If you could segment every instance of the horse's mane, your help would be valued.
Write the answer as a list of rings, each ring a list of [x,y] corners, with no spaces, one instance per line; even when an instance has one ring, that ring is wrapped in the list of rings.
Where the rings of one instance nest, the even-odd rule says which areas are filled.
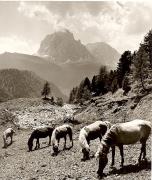
[[[115,139],[118,129],[118,124],[116,124],[112,126],[106,133],[102,140],[102,143],[108,145],[109,146],[113,145],[114,142],[115,144]]]
[[[51,143],[52,145],[55,144],[56,140],[57,142],[56,137],[57,129],[55,128],[52,133],[51,139]]]
[[[79,141],[80,145],[82,148],[83,150],[85,148],[88,152],[90,149],[88,143],[86,139],[86,137],[88,133],[86,130],[88,128],[85,127],[81,129],[79,137]]]

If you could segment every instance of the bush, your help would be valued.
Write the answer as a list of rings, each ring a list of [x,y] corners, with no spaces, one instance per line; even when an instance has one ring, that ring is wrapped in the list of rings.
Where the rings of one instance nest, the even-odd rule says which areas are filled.
[[[63,99],[59,97],[58,96],[56,104],[59,106],[63,106]]]

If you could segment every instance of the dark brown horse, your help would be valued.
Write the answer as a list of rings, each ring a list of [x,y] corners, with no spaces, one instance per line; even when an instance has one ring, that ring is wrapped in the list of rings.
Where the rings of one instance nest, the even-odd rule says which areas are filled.
[[[52,134],[54,128],[52,127],[46,127],[44,128],[40,128],[33,131],[28,141],[28,145],[29,151],[32,151],[33,143],[33,141],[34,139],[38,140],[36,142],[35,150],[36,149],[40,148],[39,138],[45,138],[49,136],[49,146],[51,142],[51,138]]]

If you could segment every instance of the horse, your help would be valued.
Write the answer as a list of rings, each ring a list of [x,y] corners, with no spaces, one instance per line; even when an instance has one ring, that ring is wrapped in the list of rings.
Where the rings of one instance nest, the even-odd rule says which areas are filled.
[[[16,132],[11,128],[9,128],[5,130],[3,134],[4,146],[5,149],[8,145],[7,142],[7,138],[10,137],[11,139],[10,145],[11,143],[12,145],[13,139],[13,134]]]
[[[111,123],[107,121],[101,122],[103,121],[97,121],[89,125],[82,128],[79,135],[79,143],[82,149],[83,157],[84,158],[80,159],[84,161],[89,159],[89,155],[90,147],[89,149],[90,140],[93,140],[99,138],[100,142],[102,138],[102,137],[111,126]]]
[[[51,141],[51,143],[53,147],[53,152],[54,152],[53,154],[57,155],[59,147],[59,143],[61,138],[64,138],[64,148],[62,149],[66,149],[66,137],[68,134],[70,141],[71,143],[72,141],[71,149],[73,146],[73,137],[72,139],[73,133],[73,129],[70,125],[66,124],[63,125],[55,128],[52,134]]]
[[[39,128],[34,130],[31,134],[30,138],[28,140],[28,145],[29,151],[32,151],[33,144],[33,140],[36,139],[37,139],[36,143],[35,150],[39,148],[40,148],[39,138],[47,138],[45,137],[49,136],[49,144],[50,146],[52,133],[54,129],[53,127],[45,127],[43,128]]]
[[[118,146],[120,151],[121,159],[121,168],[123,168],[124,160],[123,145],[135,144],[136,142],[140,141],[141,145],[141,149],[140,154],[138,160],[139,165],[141,162],[141,156],[142,158],[142,160],[146,160],[146,142],[151,132],[151,123],[148,121],[137,119],[132,121],[124,123],[119,123],[112,126],[107,132],[102,140],[98,149],[95,156],[98,157],[99,157],[99,165],[97,173],[99,177],[103,175],[103,171],[108,162],[107,154],[109,153],[109,148],[112,147],[112,162],[111,164],[112,168],[114,164],[115,150],[115,146]]]

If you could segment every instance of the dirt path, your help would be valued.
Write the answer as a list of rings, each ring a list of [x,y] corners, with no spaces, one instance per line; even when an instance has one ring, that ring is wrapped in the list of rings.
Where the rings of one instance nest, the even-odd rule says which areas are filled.
[[[17,180],[21,179],[26,180],[93,180],[97,179],[96,172],[98,165],[97,160],[94,158],[88,161],[84,162],[80,161],[82,155],[80,149],[77,139],[78,139],[78,133],[74,135],[74,146],[71,150],[61,151],[57,157],[51,157],[51,146],[49,147],[47,146],[48,138],[44,139],[45,140],[40,140],[41,145],[41,149],[31,152],[27,152],[27,140],[31,131],[27,130],[27,131],[20,130],[15,134],[13,144],[6,149],[2,149],[3,143],[2,138],[0,138],[0,180]],[[150,164],[147,166],[142,168],[139,172],[136,165],[135,167],[140,150],[140,145],[139,144],[132,146],[125,146],[125,165],[129,165],[126,167],[126,171],[114,174],[112,173],[103,179],[110,180],[120,179],[125,180],[150,180]],[[99,141],[95,141],[91,143],[91,151],[96,152]],[[119,169],[120,156],[117,149],[116,156],[116,168]],[[150,141],[149,139],[147,149],[147,156],[150,161]],[[105,173],[109,173],[108,164],[105,169]],[[109,155],[109,165],[111,161],[111,152]],[[62,140],[60,148],[61,150],[63,145]],[[2,132],[1,130],[0,137],[2,137]]]

